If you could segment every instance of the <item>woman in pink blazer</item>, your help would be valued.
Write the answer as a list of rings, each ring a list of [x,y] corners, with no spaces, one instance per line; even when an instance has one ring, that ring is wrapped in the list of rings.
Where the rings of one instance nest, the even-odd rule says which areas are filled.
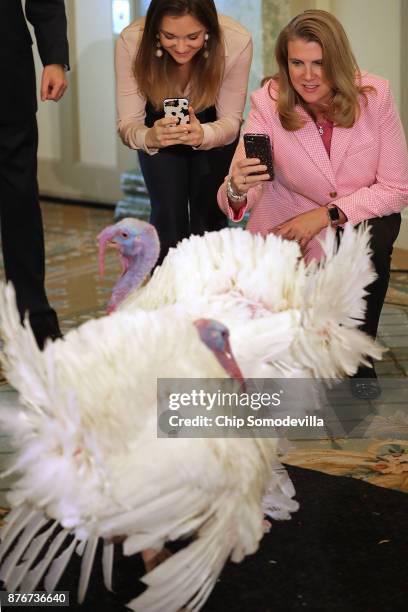
[[[342,26],[334,16],[325,11],[308,10],[294,18],[280,34],[275,51],[280,73],[252,95],[250,112],[244,133],[267,133],[273,145],[275,178],[271,182],[265,168],[257,159],[246,159],[242,139],[238,146],[231,167],[231,173],[219,190],[218,201],[222,210],[234,221],[240,221],[247,210],[251,211],[247,229],[264,234],[272,232],[285,238],[298,241],[306,259],[320,258],[322,254],[318,241],[329,227],[336,229],[347,221],[355,225],[367,219],[372,228],[373,261],[379,278],[368,289],[366,320],[362,328],[374,338],[388,285],[392,248],[400,227],[400,212],[408,203],[408,157],[404,134],[387,81],[374,75],[361,74]],[[376,381],[357,381],[352,387],[358,397],[376,397],[381,392]],[[358,378],[375,378],[375,369],[359,368]]]

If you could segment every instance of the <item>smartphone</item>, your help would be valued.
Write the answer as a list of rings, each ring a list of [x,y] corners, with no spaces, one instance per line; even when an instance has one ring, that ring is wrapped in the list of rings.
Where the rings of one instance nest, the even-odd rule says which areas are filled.
[[[175,119],[174,125],[189,125],[189,115],[188,111],[189,103],[188,99],[184,98],[169,98],[165,99],[163,104],[165,117],[171,117]]]
[[[268,169],[264,172],[254,172],[252,175],[269,173],[270,177],[268,180],[273,180],[274,176],[273,157],[272,148],[268,134],[256,133],[249,133],[244,135],[244,143],[245,153],[247,158],[257,158],[260,160],[260,164],[265,165]]]

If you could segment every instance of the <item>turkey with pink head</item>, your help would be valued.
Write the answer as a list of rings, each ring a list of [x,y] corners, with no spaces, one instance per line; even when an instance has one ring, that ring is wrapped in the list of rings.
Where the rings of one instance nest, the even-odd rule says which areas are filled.
[[[209,595],[228,557],[237,562],[255,551],[264,532],[262,498],[269,493],[270,508],[287,515],[297,509],[293,489],[279,469],[276,438],[180,438],[158,437],[157,380],[163,380],[162,397],[169,398],[178,379],[206,379],[210,389],[217,390],[231,377],[242,383],[242,375],[230,348],[228,331],[223,324],[203,318],[192,322],[175,308],[151,312],[121,312],[90,321],[40,351],[27,322],[21,326],[12,287],[0,286],[0,332],[4,340],[2,363],[10,383],[19,391],[21,406],[0,411],[2,430],[9,435],[14,451],[7,474],[16,475],[7,498],[12,508],[0,533],[0,576],[9,591],[33,592],[43,579],[46,590],[54,590],[73,554],[83,557],[79,585],[79,601],[85,597],[99,539],[103,539],[103,573],[106,587],[112,590],[113,543],[119,539],[127,556],[150,549],[161,552],[166,542],[192,536],[192,541],[142,578],[149,588],[127,606],[134,610],[175,612],[188,603],[191,610],[199,610]]]
[[[151,278],[146,282],[158,258],[159,242],[155,229],[148,223],[128,217],[102,231],[99,237],[99,259],[102,272],[105,250],[108,245],[116,248],[122,261],[123,273],[114,287],[109,305],[110,312],[121,311],[153,310],[178,304],[193,318],[204,316],[222,321],[230,328],[232,348],[245,377],[295,377],[336,378],[354,374],[361,363],[368,364],[367,358],[380,359],[382,352],[380,347],[358,328],[364,316],[366,287],[376,278],[370,259],[368,228],[353,229],[349,223],[346,227],[339,247],[334,232],[327,232],[324,244],[325,260],[318,265],[315,261],[305,266],[297,242],[284,240],[271,234],[265,237],[237,228],[228,228],[185,239],[171,249],[160,267],[156,267]]]

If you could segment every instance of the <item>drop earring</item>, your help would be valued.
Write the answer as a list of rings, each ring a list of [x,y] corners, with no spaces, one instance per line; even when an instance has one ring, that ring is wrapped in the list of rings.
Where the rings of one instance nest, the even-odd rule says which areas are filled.
[[[209,38],[209,34],[207,32],[204,37],[204,42],[203,49],[204,47],[203,56],[206,60],[209,56],[208,43]]]
[[[162,47],[160,41],[160,35],[158,34],[156,34],[157,41],[156,44],[156,48],[157,46],[155,53],[156,57],[160,58],[163,56],[163,52]]]

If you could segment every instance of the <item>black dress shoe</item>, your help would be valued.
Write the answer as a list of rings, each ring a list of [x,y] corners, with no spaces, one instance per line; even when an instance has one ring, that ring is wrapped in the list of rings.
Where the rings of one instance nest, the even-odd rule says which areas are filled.
[[[377,379],[378,378],[373,378],[365,379],[357,378],[353,378],[350,380],[351,388],[352,395],[357,399],[366,400],[375,400],[381,395],[382,391]]]
[[[34,335],[40,350],[43,350],[47,340],[49,339],[53,341],[59,338],[62,338],[62,334],[60,330],[58,320],[54,311],[52,311],[45,313],[30,314],[30,324]]]

